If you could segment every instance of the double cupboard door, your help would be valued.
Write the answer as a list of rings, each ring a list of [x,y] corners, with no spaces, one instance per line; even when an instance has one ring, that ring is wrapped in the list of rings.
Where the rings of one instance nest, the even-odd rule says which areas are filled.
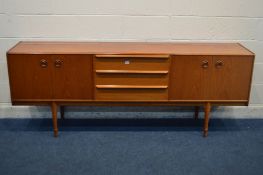
[[[249,93],[252,75],[253,65],[254,58],[249,56],[173,56],[172,61],[171,70],[169,98],[172,100],[220,100],[226,101],[237,100],[249,100]]]
[[[92,55],[66,55],[32,54],[15,54],[13,55],[8,55],[7,59],[8,63],[10,80],[11,90],[11,95],[13,100],[22,100],[20,99],[30,100],[35,101],[33,100],[66,99],[92,99],[93,95],[92,74]]]

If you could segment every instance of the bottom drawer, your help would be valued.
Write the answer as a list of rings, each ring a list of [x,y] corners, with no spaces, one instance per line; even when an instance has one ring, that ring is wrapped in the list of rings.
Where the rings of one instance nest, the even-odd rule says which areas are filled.
[[[115,101],[122,100],[127,101],[149,101],[154,100],[152,101],[159,100],[167,100],[168,98],[168,90],[166,89],[96,89],[95,98],[97,100],[110,100]]]

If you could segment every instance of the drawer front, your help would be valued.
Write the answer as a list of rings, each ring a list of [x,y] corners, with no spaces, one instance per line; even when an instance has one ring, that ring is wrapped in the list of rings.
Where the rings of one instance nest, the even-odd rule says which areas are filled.
[[[125,74],[121,73],[115,74],[102,73],[98,73],[96,74],[95,83],[97,85],[145,85],[143,86],[152,85],[150,86],[156,85],[160,85],[167,86],[168,84],[168,75],[166,74]]]
[[[146,55],[101,55],[97,55],[94,59],[95,88],[95,100],[114,100],[135,101],[168,100],[168,79],[170,60],[169,56]]]
[[[127,101],[141,101],[162,100],[166,100],[168,99],[168,95],[167,88],[164,87],[159,89],[157,88],[152,89],[136,88],[138,89],[132,88],[123,88],[125,89],[119,88],[97,88],[95,95],[95,98],[98,100],[107,100],[116,101],[120,100]]]
[[[161,70],[168,71],[169,69],[169,56],[142,56],[124,56],[126,55],[120,56],[111,56],[113,57],[107,56],[101,56],[97,55],[95,58],[95,70],[144,70],[144,71],[148,70],[152,70],[156,71]]]

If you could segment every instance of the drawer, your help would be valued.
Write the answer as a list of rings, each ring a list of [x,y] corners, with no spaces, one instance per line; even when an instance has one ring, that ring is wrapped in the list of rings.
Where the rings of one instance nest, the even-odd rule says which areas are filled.
[[[149,88],[144,88],[137,86],[137,88],[133,87],[133,88],[124,87],[112,88],[110,86],[106,87],[100,87],[96,86],[96,91],[95,96],[96,100],[101,100],[122,101],[146,101],[167,100],[168,98],[168,91],[166,86],[158,87],[160,88],[155,87]]]
[[[149,70],[156,71],[168,71],[169,69],[169,62],[170,60],[169,55],[96,55],[94,59],[94,69],[98,71],[105,70],[133,70],[133,71],[137,70],[141,70],[145,71]]]
[[[145,73],[140,74],[134,73],[136,74],[130,73],[126,74],[120,73],[96,73],[95,80],[95,84],[98,85],[168,85],[168,75],[167,73],[159,74],[143,74]]]

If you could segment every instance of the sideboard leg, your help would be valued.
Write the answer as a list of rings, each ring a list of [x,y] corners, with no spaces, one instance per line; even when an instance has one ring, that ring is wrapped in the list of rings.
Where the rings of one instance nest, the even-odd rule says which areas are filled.
[[[60,106],[60,113],[61,119],[65,119],[64,116],[64,106]]]
[[[195,106],[195,115],[194,117],[197,121],[199,114],[199,109],[200,107],[199,106]]]
[[[209,120],[209,116],[211,108],[211,105],[208,101],[205,105],[205,112],[204,121],[203,136],[206,137],[208,136],[208,130]]]
[[[52,110],[52,119],[53,125],[54,137],[57,137],[58,136],[58,132],[57,119],[57,104],[54,102],[53,101],[51,106]]]

